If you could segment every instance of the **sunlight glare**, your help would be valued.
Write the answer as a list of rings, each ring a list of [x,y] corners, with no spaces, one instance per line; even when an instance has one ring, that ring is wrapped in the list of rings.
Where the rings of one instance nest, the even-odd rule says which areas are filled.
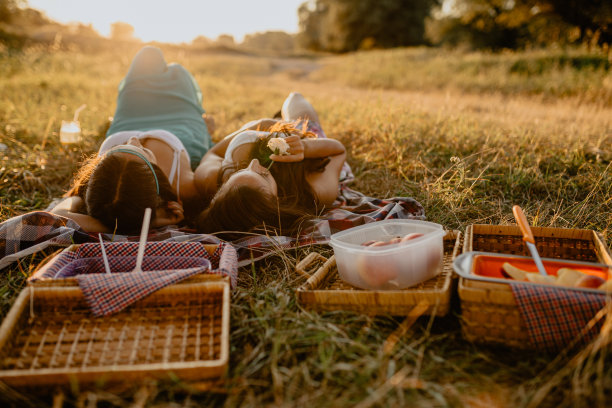
[[[124,22],[134,26],[134,36],[144,41],[179,42],[189,42],[201,35],[213,40],[223,33],[233,35],[236,41],[242,41],[244,35],[252,33],[277,30],[295,34],[298,30],[297,8],[306,0],[225,0],[221,1],[201,0],[175,0],[171,2],[147,0],[61,0],[28,0],[28,6],[43,11],[49,18],[64,24],[75,22],[90,24],[102,35],[109,36],[111,23]]]

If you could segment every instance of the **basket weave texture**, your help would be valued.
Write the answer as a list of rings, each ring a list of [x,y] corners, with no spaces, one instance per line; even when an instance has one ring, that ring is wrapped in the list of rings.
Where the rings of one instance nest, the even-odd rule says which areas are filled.
[[[229,349],[229,284],[227,279],[215,276],[206,280],[200,279],[166,287],[139,301],[121,312],[109,317],[93,317],[79,288],[71,285],[28,286],[22,291],[0,328],[0,381],[12,386],[25,386],[99,382],[115,382],[141,379],[147,377],[166,378],[170,375],[189,381],[219,379],[227,368]]]
[[[461,233],[457,231],[451,231],[444,236],[444,257],[441,272],[435,277],[412,287],[401,290],[374,291],[357,288],[343,281],[339,276],[333,256],[328,260],[321,256],[317,257],[322,265],[304,284],[297,289],[297,298],[299,303],[306,308],[319,311],[345,310],[371,314],[407,315],[419,302],[424,301],[429,305],[424,314],[442,316],[447,314],[450,308],[450,301],[453,283],[452,263],[460,250],[460,241]]]
[[[534,347],[530,342],[526,325],[521,315],[510,285],[502,283],[484,282],[460,277],[458,285],[458,292],[461,304],[461,323],[463,336],[468,340],[478,343],[503,345],[523,349],[530,349]],[[604,263],[612,264],[612,256],[601,235],[593,230],[532,227],[538,251],[541,257]],[[466,229],[463,252],[477,251],[530,256],[522,239],[522,234],[518,226],[505,226],[472,224]]]

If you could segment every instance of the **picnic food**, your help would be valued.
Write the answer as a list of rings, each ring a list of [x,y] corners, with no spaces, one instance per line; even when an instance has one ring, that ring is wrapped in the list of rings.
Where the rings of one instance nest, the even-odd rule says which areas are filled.
[[[580,272],[570,268],[562,268],[557,271],[557,284],[563,286],[574,286],[577,281],[585,275]]]
[[[369,290],[392,290],[408,288],[434,277],[441,271],[439,267],[443,254],[443,239],[444,231],[441,225],[424,221],[397,219],[389,219],[359,226],[335,233],[331,236],[330,243],[334,250],[339,276],[344,282],[359,288]],[[422,233],[421,238],[415,239],[419,236],[412,233]]]
[[[358,256],[356,263],[358,274],[365,283],[373,288],[380,288],[394,279],[399,275],[399,270],[394,262],[390,262],[384,259],[377,259],[366,256]],[[384,241],[380,240],[369,240],[362,243],[361,246],[374,247],[379,247],[396,244],[409,241],[423,236],[423,233],[411,233],[402,237],[398,236],[392,238]],[[436,252],[428,255],[428,266],[439,263],[439,256]]]
[[[511,278],[517,280],[526,280],[526,276],[527,272],[516,267],[506,262],[502,266],[502,270]]]
[[[612,290],[612,279],[606,280],[598,276],[586,274],[580,271],[569,268],[560,268],[557,272],[557,276],[551,275],[543,275],[536,273],[525,271],[506,262],[502,266],[502,276],[516,280],[533,282],[534,283],[583,288],[590,288],[604,290]]]
[[[434,251],[429,251],[428,258],[428,270],[435,270],[442,261],[442,256],[443,256],[440,252]]]
[[[603,279],[597,276],[591,275],[583,275],[579,280],[575,282],[575,286],[577,287],[592,288],[598,288],[603,285],[606,281]]]
[[[612,292],[612,279],[609,279],[597,289],[607,291],[609,292]]]
[[[544,284],[552,284],[552,285],[556,284],[556,277],[551,275],[542,275],[539,273],[526,272],[526,277],[527,281],[535,283]]]
[[[375,289],[380,288],[390,281],[394,279],[398,276],[399,272],[394,262],[389,262],[388,260],[363,256],[357,256],[356,265],[358,274],[366,284]]]
[[[423,234],[421,233],[412,233],[405,235],[401,240],[401,242],[406,242],[423,236]]]
[[[367,246],[376,247],[388,245],[395,244],[402,242],[406,242],[424,235],[421,233],[411,233],[401,237],[397,236],[386,241],[382,241],[370,240],[366,241],[361,244],[363,246]]]

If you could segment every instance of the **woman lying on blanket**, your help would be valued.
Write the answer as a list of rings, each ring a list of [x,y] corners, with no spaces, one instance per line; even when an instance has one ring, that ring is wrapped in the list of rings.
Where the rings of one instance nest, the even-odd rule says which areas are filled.
[[[197,227],[200,232],[215,233],[224,231],[272,233],[295,235],[302,226],[303,222],[320,214],[331,206],[338,194],[340,174],[345,166],[346,148],[337,140],[326,138],[320,127],[318,115],[309,102],[297,93],[292,93],[285,101],[281,111],[283,120],[265,119],[249,123],[214,146],[204,157],[196,172],[196,179],[202,193],[214,196],[208,209],[201,213],[197,220]],[[220,235],[226,238],[232,238],[240,234],[225,233]],[[275,139],[282,138],[285,143]]]
[[[214,123],[203,114],[201,91],[191,74],[179,64],[167,64],[162,53],[158,48],[147,46],[140,50],[134,59],[126,76],[120,84],[115,115],[104,142],[96,155],[88,160],[79,172],[66,198],[55,207],[52,212],[73,219],[86,231],[129,233],[138,232],[142,223],[144,209],[149,207],[154,209],[151,222],[152,228],[175,224],[183,219],[183,205],[197,207],[197,203],[202,203],[196,187],[193,169],[213,144],[208,127]]]

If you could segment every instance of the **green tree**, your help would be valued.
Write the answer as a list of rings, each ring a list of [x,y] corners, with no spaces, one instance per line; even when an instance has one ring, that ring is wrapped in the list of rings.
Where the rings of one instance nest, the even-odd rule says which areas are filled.
[[[577,40],[592,43],[609,44],[612,38],[612,2],[608,0],[591,0],[587,1],[575,0],[452,0],[452,9],[448,15],[433,22],[428,30],[428,36],[436,43],[448,43],[455,45],[460,42],[466,42],[475,48],[519,48],[531,45],[545,45],[553,43],[569,43]],[[580,35],[574,35],[577,29]]]
[[[300,34],[298,38],[303,46],[309,48],[335,52],[343,52],[356,50],[363,47],[379,47],[384,48],[402,46],[417,45],[425,43],[425,19],[430,13],[432,7],[439,4],[439,0],[312,0],[300,6],[298,13],[300,24]]]
[[[612,42],[612,1],[608,0],[590,0],[586,1],[578,0],[548,0],[554,11],[557,14],[566,22],[579,28],[580,32],[580,40],[590,43],[609,46]]]
[[[22,11],[21,7],[25,7],[27,3],[25,0],[0,0],[0,44],[6,46],[11,49],[19,49],[23,47],[27,41],[27,37],[23,32],[16,22]]]
[[[24,7],[28,3],[24,0],[0,0],[0,23],[4,22],[6,23],[10,23],[12,19],[19,11],[20,7]]]

